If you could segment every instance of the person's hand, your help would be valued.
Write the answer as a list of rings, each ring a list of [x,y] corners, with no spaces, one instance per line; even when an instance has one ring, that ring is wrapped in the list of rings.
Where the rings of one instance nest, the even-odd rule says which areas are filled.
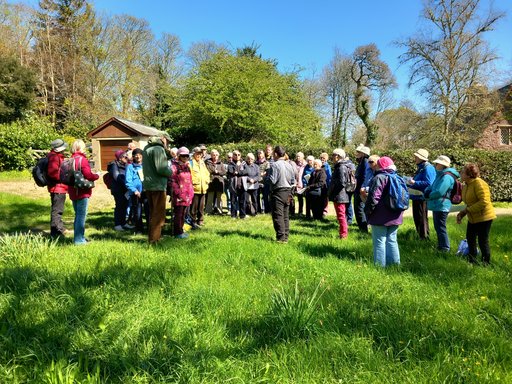
[[[415,180],[411,178],[411,179],[408,180],[408,184],[410,185],[414,185],[415,184]]]
[[[139,191],[135,191],[137,192],[134,192],[134,195],[138,197],[139,199],[141,195]]]

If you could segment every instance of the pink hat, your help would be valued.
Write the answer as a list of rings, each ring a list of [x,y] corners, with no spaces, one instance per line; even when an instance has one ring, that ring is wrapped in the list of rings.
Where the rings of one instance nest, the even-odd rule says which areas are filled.
[[[116,160],[120,160],[123,156],[124,155],[126,154],[124,150],[120,149],[115,152],[115,156]]]
[[[389,157],[385,156],[382,156],[377,162],[379,169],[386,169],[390,168],[394,164],[393,160]]]
[[[177,152],[177,156],[189,156],[190,154],[189,150],[187,149],[189,148],[184,147],[180,147]]]

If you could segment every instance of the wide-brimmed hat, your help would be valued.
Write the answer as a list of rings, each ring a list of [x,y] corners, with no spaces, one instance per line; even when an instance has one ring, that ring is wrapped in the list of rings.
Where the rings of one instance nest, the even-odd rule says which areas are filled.
[[[189,156],[190,154],[190,153],[187,147],[180,147],[177,151],[177,156]]]
[[[198,153],[202,153],[202,151],[200,147],[194,147],[192,151],[194,154]]]
[[[358,152],[360,152],[368,156],[370,155],[370,148],[361,144],[356,148],[357,153]]]
[[[61,139],[57,139],[51,142],[51,146],[52,150],[56,152],[60,152],[64,151],[67,147],[68,146],[66,142],[65,142]]]
[[[339,156],[340,158],[344,159],[346,155],[344,150],[340,148],[337,148],[333,150],[332,154],[335,155]]]
[[[415,156],[424,161],[428,161],[429,153],[427,150],[423,149],[418,149],[417,152],[414,153],[414,157]]]
[[[199,147],[201,151],[206,150],[207,150],[207,148],[204,144],[200,144]]]
[[[439,155],[438,158],[433,161],[434,164],[440,164],[446,167],[450,167],[451,163],[451,161],[449,157],[443,155]]]

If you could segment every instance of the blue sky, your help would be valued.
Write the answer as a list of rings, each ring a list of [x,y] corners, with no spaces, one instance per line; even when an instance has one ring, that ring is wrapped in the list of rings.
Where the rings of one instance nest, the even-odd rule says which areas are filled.
[[[332,58],[335,46],[345,53],[350,53],[358,46],[376,42],[382,54],[382,58],[390,67],[400,84],[395,96],[398,100],[405,98],[416,99],[418,95],[406,89],[408,67],[399,67],[398,56],[402,51],[393,45],[394,41],[414,34],[418,27],[423,0],[309,0],[255,0],[251,1],[243,0],[94,0],[96,9],[111,15],[124,13],[147,19],[157,37],[164,31],[180,37],[184,50],[195,42],[209,40],[225,44],[233,48],[254,44],[259,45],[263,57],[277,60],[281,71],[290,71],[298,66],[304,68],[303,77],[310,77],[319,74]],[[499,22],[495,31],[488,34],[488,40],[502,58],[496,64],[499,71],[509,70],[507,74],[496,73],[496,83],[501,84],[512,77],[512,0],[481,0],[482,8],[487,9],[492,2],[495,8],[507,12],[507,17]]]

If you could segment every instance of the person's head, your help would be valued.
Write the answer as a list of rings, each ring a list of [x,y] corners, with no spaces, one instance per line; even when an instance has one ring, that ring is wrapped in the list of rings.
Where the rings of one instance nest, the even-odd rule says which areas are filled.
[[[321,159],[322,163],[324,163],[328,161],[329,155],[325,152],[320,154],[320,161]]]
[[[323,164],[321,159],[314,159],[313,162],[313,166],[315,170],[321,169],[322,168],[322,164]]]
[[[368,158],[368,162],[370,167],[374,172],[377,168],[377,162],[380,158],[380,156],[376,155],[372,155]]]
[[[194,147],[192,153],[193,151],[193,155],[192,155],[195,160],[198,161],[203,157],[203,153],[200,147]]]
[[[170,154],[172,158],[177,158],[177,156],[178,148],[174,147],[170,149]]]
[[[273,153],[275,158],[283,158],[286,152],[284,147],[280,146],[276,146]]]
[[[332,154],[332,158],[334,162],[337,162],[345,159],[345,152],[344,150],[340,148],[337,148],[333,150]]]
[[[313,165],[315,158],[314,160],[314,156],[310,155],[308,156],[307,156],[306,160],[308,165],[312,167],[313,167]]]
[[[232,157],[232,161],[236,163],[240,161],[241,161],[241,154],[239,150],[235,150],[234,152],[233,150]]]
[[[161,140],[163,144],[164,148],[167,148],[171,141],[171,139],[170,135],[166,132],[161,132],[161,133],[159,137]]]
[[[462,181],[466,181],[470,179],[474,179],[478,177],[480,177],[480,171],[478,165],[474,163],[469,163],[464,166],[464,167],[461,173],[461,177]]]
[[[302,162],[304,159],[304,153],[302,152],[297,152],[296,155],[296,161],[298,162]]]
[[[135,142],[132,142],[128,143],[127,149],[130,151],[132,151],[137,148],[136,144]]]
[[[382,170],[389,169],[393,170],[396,170],[393,160],[389,157],[385,156],[381,157],[377,160],[377,169]]]
[[[127,163],[128,161],[128,157],[125,151],[121,149],[120,149],[115,152],[115,157],[118,162]]]
[[[61,139],[57,139],[51,142],[51,147],[54,152],[59,153],[64,151],[67,147],[67,143],[65,142]]]
[[[205,157],[207,154],[207,146],[206,148],[205,144],[200,144],[199,147],[201,149],[203,157]]]
[[[177,151],[177,159],[182,162],[184,163],[188,161],[190,156],[190,153],[187,147],[180,147]]]
[[[227,158],[228,162],[232,161],[233,157],[233,152],[228,152],[227,154]]]
[[[273,149],[272,145],[268,144],[267,144],[265,148],[265,153],[266,157],[271,157],[273,154]]]
[[[219,153],[216,149],[213,149],[210,154],[211,158],[213,162],[217,162],[219,159],[220,154]]]
[[[259,149],[258,151],[257,149],[257,156],[258,160],[263,161],[265,158],[265,152],[263,150]]]
[[[71,148],[72,153],[80,152],[85,154],[86,148],[86,146],[83,140],[79,139],[78,139],[74,141]]]
[[[442,170],[450,167],[451,163],[451,162],[450,158],[444,155],[441,155],[436,159],[433,162],[435,165],[436,170]]]
[[[356,158],[359,159],[360,159],[371,156],[370,155],[370,148],[361,144],[356,148]]]
[[[139,148],[135,148],[132,152],[132,159],[134,163],[139,164],[142,162],[143,158],[143,151]]]
[[[253,153],[248,153],[246,156],[246,161],[248,165],[249,163],[249,165],[253,163],[254,163],[255,157]]]
[[[414,153],[415,161],[416,164],[420,164],[420,163],[428,161],[429,153],[427,150],[420,148]]]

